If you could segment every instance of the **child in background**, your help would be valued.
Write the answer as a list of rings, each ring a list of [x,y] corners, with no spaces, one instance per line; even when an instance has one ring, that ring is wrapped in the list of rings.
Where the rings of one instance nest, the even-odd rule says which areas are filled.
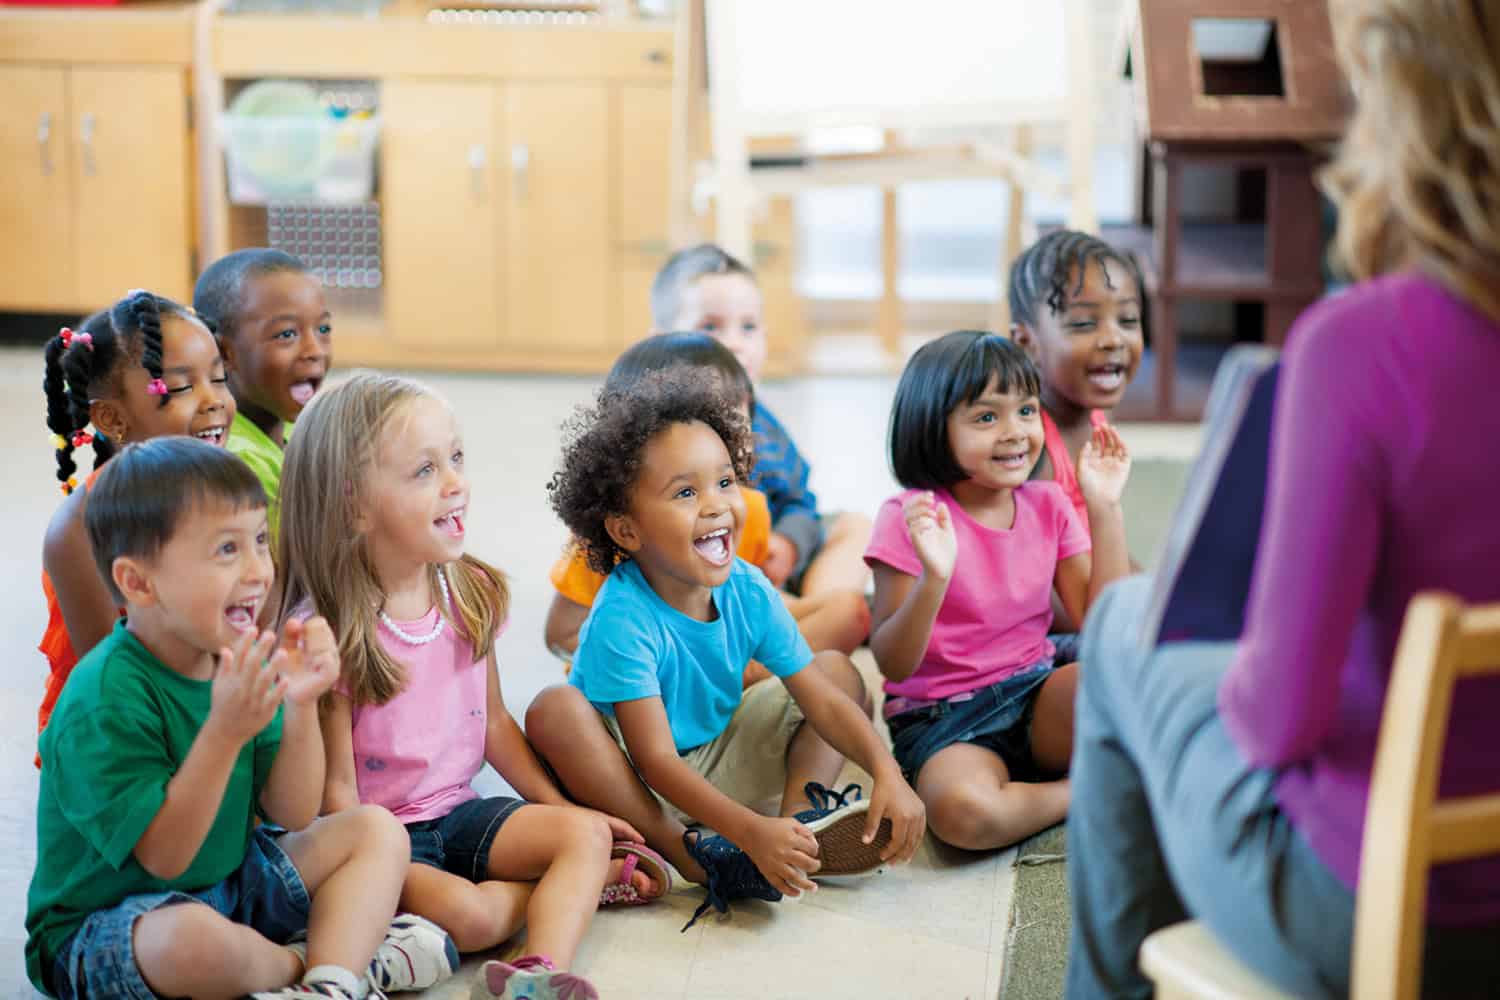
[[[927,807],[934,835],[955,846],[976,851],[1008,845],[1062,820],[1068,807],[1068,769],[1077,663],[1056,667],[1049,635],[1052,590],[1078,621],[1106,584],[1129,572],[1119,500],[1129,473],[1129,456],[1112,427],[1097,427],[1079,462],[1079,480],[1093,524],[1093,543],[1057,484],[1028,479],[1043,445],[1038,372],[1019,346],[997,335],[960,330],[926,344],[912,356],[898,384],[890,424],[890,460],[896,478],[907,490],[881,505],[867,557],[875,573],[875,624],[870,644],[885,680],[886,715],[897,760]]]
[[[1040,372],[1044,449],[1032,473],[1033,478],[1056,481],[1072,504],[1086,532],[1090,530],[1087,505],[1075,471],[1078,459],[1094,432],[1120,402],[1139,365],[1144,347],[1142,319],[1144,285],[1135,261],[1098,238],[1081,232],[1058,229],[1038,239],[1017,258],[1010,271],[1008,295],[1012,319],[1011,338],[1026,351]]]
[[[258,609],[270,592],[274,571],[268,548],[264,494],[256,478],[236,457],[200,441],[171,436],[128,446],[109,462],[90,493],[86,519],[94,565],[128,615],[79,662],[42,737],[37,863],[28,898],[27,976],[38,989],[56,997],[239,996],[306,998],[380,997],[385,989],[426,988],[457,967],[451,944],[436,928],[392,923],[409,849],[391,815],[374,807],[317,820],[324,765],[316,701],[337,679],[337,649],[327,623],[318,618],[289,627],[278,649],[274,634],[254,632]]]
[[[86,320],[77,332],[67,329],[46,344],[44,390],[64,501],[50,520],[44,540],[42,584],[48,607],[48,624],[39,647],[49,662],[49,674],[38,718],[38,734],[45,728],[63,685],[81,654],[89,651],[113,629],[121,611],[94,564],[85,527],[88,491],[108,459],[124,444],[164,435],[191,435],[219,447],[225,443],[235,411],[218,350],[209,331],[185,307],[145,291],[137,291]],[[93,444],[94,470],[80,485],[76,479],[75,448]]]
[[[863,515],[848,513],[820,516],[816,498],[809,487],[810,468],[786,430],[761,400],[754,400],[753,427],[756,438],[752,485],[766,494],[774,520],[770,555],[762,567],[775,586],[806,596],[849,590],[865,593],[871,576],[860,558],[870,533],[870,523]],[[675,253],[657,274],[650,292],[654,331],[696,330],[709,334],[730,349],[754,383],[758,381],[767,356],[767,333],[762,324],[763,301],[753,273],[747,266],[715,245],[703,244]]]
[[[194,288],[194,308],[217,338],[229,377],[229,386],[238,406],[228,444],[259,477],[269,499],[269,520],[274,540],[279,528],[281,467],[289,428],[320,387],[331,365],[332,323],[321,283],[299,259],[277,249],[255,248],[233,252],[208,266]]]
[[[655,335],[627,349],[613,365],[605,385],[606,390],[621,391],[649,372],[683,365],[718,381],[739,401],[747,419],[754,399],[752,383],[742,366],[721,343],[702,333],[674,333]],[[862,592],[852,590],[805,597],[781,596],[813,652],[832,649],[848,654],[864,641],[869,629],[869,611]],[[578,633],[605,578],[591,569],[581,548],[573,543],[552,570],[551,579],[557,591],[547,618],[546,635],[549,648],[569,662],[577,648]],[[737,555],[751,565],[762,566],[769,554],[771,519],[765,495],[746,486],[741,492],[746,504],[746,519]],[[753,662],[745,667],[744,686],[770,676],[763,666]]]
[[[464,551],[469,499],[462,440],[447,403],[407,379],[363,372],[321,397],[306,411],[287,451],[283,485],[287,508],[297,513],[282,526],[281,562],[288,574],[282,620],[322,613],[339,638],[342,678],[322,711],[328,769],[323,810],[337,816],[366,802],[389,809],[405,825],[412,856],[401,895],[402,906],[447,928],[462,953],[492,948],[527,924],[530,955],[493,972],[486,981],[505,997],[597,997],[592,985],[565,972],[597,906],[608,901],[644,902],[666,892],[670,873],[629,824],[569,805],[540,764],[503,703],[493,646],[508,614],[508,592],[501,573]],[[487,760],[524,798],[479,798],[470,784]]]
[[[739,484],[749,470],[753,445],[739,403],[716,381],[680,368],[649,374],[623,389],[602,391],[596,406],[575,418],[558,473],[549,485],[553,507],[583,547],[592,569],[609,574],[583,630],[570,683],[540,693],[526,715],[529,737],[575,799],[628,819],[688,878],[707,887],[707,899],[693,919],[712,905],[722,913],[731,899],[754,897],[770,901],[816,888],[808,875],[859,875],[912,856],[924,830],[923,809],[869,722],[869,698],[850,658],[832,650],[813,655],[765,574],[735,558],[747,510]],[[830,793],[847,755],[875,777],[872,799],[853,801],[859,786]],[[741,668],[753,658],[780,679],[741,690]],[[765,817],[746,807],[779,795],[779,816]],[[683,825],[698,822],[720,833],[710,837]]]

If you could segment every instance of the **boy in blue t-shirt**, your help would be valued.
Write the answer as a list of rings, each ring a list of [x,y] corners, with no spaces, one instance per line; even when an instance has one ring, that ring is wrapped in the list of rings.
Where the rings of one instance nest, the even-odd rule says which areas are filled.
[[[794,594],[811,596],[838,591],[867,592],[871,577],[863,556],[871,531],[871,521],[861,514],[850,512],[821,514],[809,483],[812,470],[784,426],[757,395],[753,405],[754,459],[751,484],[766,494],[773,520],[770,554],[763,566],[772,582]],[[715,244],[702,244],[676,252],[659,271],[652,285],[651,302],[654,331],[658,333],[691,330],[706,333],[726,345],[755,383],[759,382],[768,352],[761,291],[750,268]]]
[[[925,829],[924,809],[870,723],[870,702],[851,660],[834,651],[812,654],[774,588],[760,571],[734,557],[746,509],[739,489],[751,460],[750,429],[721,385],[676,367],[600,395],[596,408],[580,416],[549,489],[554,508],[583,548],[593,569],[609,575],[583,628],[569,683],[540,693],[527,715],[527,735],[575,799],[630,822],[688,878],[708,887],[707,906],[724,911],[730,899],[752,896],[771,901],[817,888],[808,876],[866,874],[888,861],[909,861]],[[871,799],[852,801],[853,791],[829,792],[848,755],[875,778]],[[780,680],[741,690],[741,672],[753,658]],[[761,816],[746,806],[779,796],[779,816]],[[703,824],[719,833],[707,838],[684,824]]]
[[[109,462],[89,494],[86,522],[95,561],[126,617],[76,667],[41,738],[37,865],[27,901],[27,974],[36,987],[55,997],[243,996],[349,1000],[431,985],[456,971],[457,953],[445,932],[418,917],[392,918],[409,861],[409,839],[391,814],[371,806],[319,819],[325,759],[316,703],[338,678],[338,646],[322,618],[288,626],[279,650],[274,633],[256,634],[257,615],[271,592],[275,571],[268,551],[266,497],[256,476],[232,453],[189,437],[165,437],[129,446]]]

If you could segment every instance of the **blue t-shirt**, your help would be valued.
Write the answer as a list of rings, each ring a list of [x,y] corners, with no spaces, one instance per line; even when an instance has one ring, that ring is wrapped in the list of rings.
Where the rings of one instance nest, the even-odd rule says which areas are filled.
[[[650,697],[661,697],[677,749],[682,752],[709,742],[723,732],[741,701],[743,668],[753,658],[781,679],[795,674],[810,662],[814,656],[775,589],[760,570],[736,557],[728,580],[712,592],[718,618],[708,622],[698,621],[673,608],[655,593],[633,560],[618,564],[603,585],[583,626],[570,680],[600,711],[612,715],[615,703]]]

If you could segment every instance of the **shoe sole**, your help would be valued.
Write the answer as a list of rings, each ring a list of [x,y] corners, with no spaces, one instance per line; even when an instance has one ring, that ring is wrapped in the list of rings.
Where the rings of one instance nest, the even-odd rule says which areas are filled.
[[[865,817],[869,807],[869,800],[860,800],[806,825],[819,844],[820,869],[810,875],[814,879],[873,875],[883,868],[885,863],[880,856],[892,839],[892,823],[887,819],[882,819],[873,842],[867,844],[863,840]]]

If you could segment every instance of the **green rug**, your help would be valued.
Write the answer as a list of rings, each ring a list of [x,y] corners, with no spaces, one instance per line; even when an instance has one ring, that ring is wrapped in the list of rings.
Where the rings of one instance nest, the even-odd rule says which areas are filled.
[[[1069,897],[1066,875],[1066,830],[1061,824],[1024,841],[1018,850],[1007,947],[999,997],[1003,1000],[1051,1000],[1062,996],[1070,922]],[[1137,562],[1149,569],[1157,560],[1166,531],[1186,479],[1188,463],[1162,460],[1136,460],[1123,501],[1129,547]]]

